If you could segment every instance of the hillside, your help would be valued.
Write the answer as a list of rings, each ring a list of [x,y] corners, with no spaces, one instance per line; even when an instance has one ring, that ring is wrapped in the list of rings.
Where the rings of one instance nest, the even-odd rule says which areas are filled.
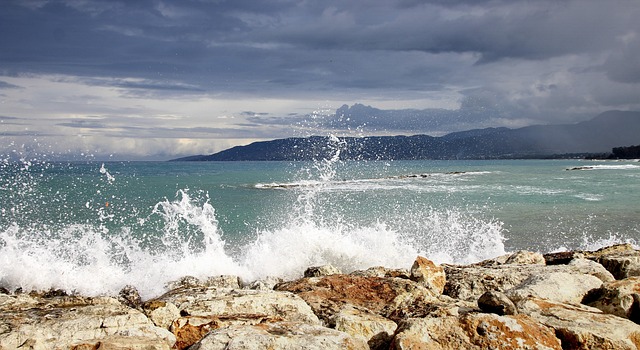
[[[511,158],[548,156],[556,154],[585,153],[609,153],[615,147],[640,144],[640,112],[608,111],[590,120],[574,124],[530,126],[516,129],[500,128],[479,129],[453,133],[440,137],[433,137],[425,135],[403,136],[347,137],[341,138],[340,155],[341,159],[372,160],[451,159]],[[336,152],[328,137],[313,136],[305,138],[291,138],[253,143],[245,146],[238,146],[214,154],[185,157],[175,161],[233,161],[310,160],[330,157]]]

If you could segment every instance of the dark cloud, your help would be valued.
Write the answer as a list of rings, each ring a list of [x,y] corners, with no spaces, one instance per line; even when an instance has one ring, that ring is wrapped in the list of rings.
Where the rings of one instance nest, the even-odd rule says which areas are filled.
[[[640,3],[635,0],[435,0],[367,1],[139,0],[5,0],[0,11],[0,95],[6,115],[29,114],[34,130],[52,125],[69,132],[85,129],[92,133],[135,138],[224,138],[226,129],[230,138],[254,139],[287,136],[296,130],[420,133],[442,133],[466,128],[580,121],[608,109],[640,109]],[[310,110],[330,105],[331,112],[314,114],[309,110],[285,111],[288,103],[263,101],[304,100]],[[60,83],[67,89],[85,86],[93,92],[64,94],[47,84]],[[175,114],[175,120],[159,122],[158,114]],[[343,102],[353,107],[335,111]],[[220,106],[211,100],[225,101],[230,106]],[[44,79],[29,85],[28,79]],[[55,121],[37,124],[48,117]]]

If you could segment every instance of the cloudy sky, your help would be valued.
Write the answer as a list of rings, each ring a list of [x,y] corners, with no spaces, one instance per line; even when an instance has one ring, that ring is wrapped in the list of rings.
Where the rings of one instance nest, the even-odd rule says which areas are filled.
[[[532,124],[569,123],[588,119],[606,110],[640,110],[640,1],[636,0],[330,0],[322,1],[300,0],[249,1],[243,0],[0,0],[0,154],[14,153],[47,156],[85,156],[100,159],[169,159],[177,156],[212,153],[232,146],[260,140],[313,134],[366,135],[424,133],[434,135],[471,128],[495,126],[519,127]]]

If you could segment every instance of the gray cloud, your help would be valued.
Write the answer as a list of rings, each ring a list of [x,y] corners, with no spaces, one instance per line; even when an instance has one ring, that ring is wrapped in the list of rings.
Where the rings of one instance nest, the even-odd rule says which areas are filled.
[[[580,121],[608,109],[640,109],[640,3],[632,0],[539,0],[478,0],[327,1],[317,2],[298,0],[267,1],[143,0],[139,1],[71,0],[6,0],[0,12],[0,89],[7,115],[29,114],[30,119],[19,120],[37,129],[39,121],[52,119],[39,127],[53,125],[69,133],[88,129],[92,134],[147,139],[154,137],[215,138],[254,139],[290,136],[298,130],[423,133],[435,134],[475,127]],[[29,84],[29,79],[99,89],[67,95],[39,83]],[[284,100],[307,102],[309,111],[265,109],[267,99],[282,108]],[[328,107],[332,111],[316,116],[310,110]],[[334,113],[340,104],[363,103]],[[174,121],[158,119],[163,113],[177,116]],[[227,100],[229,108],[211,101]],[[4,133],[25,133],[13,128]]]

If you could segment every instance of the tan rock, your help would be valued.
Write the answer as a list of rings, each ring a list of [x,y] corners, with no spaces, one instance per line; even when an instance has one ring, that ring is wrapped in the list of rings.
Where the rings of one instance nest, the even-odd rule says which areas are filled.
[[[518,301],[532,296],[557,302],[579,304],[588,292],[601,286],[603,282],[598,278],[591,275],[562,272],[551,272],[544,274],[531,276],[524,281],[519,285],[505,292],[506,295],[513,301]]]
[[[104,347],[117,349],[120,344],[130,343],[130,349],[139,349],[147,347],[154,349],[169,349],[175,342],[175,337],[168,330],[157,327],[141,312],[121,304],[117,299],[105,297],[89,298],[70,296],[47,298],[40,298],[23,295],[3,295],[0,300],[0,349],[30,348],[35,349],[67,349],[77,346],[81,347],[102,345]]]
[[[640,252],[634,250],[626,252],[623,254],[609,255],[605,255],[598,258],[597,261],[605,267],[615,278],[619,280],[635,276],[640,276]]]
[[[169,329],[174,320],[178,319],[180,316],[180,310],[172,303],[163,301],[155,300],[151,300],[143,305],[143,310],[150,320],[157,326],[165,329]]]
[[[510,255],[508,259],[505,262],[505,264],[511,264],[532,265],[546,265],[545,259],[541,253],[526,251],[522,250],[514,253]]]
[[[593,291],[587,295],[583,301],[587,305],[595,307],[606,313],[611,314],[629,319],[636,323],[640,323],[640,277],[629,277],[629,278],[604,284],[601,288]]]
[[[335,316],[335,329],[339,331],[345,332],[355,337],[359,337],[365,340],[371,349],[388,349],[390,343],[397,328],[397,324],[391,320],[364,310],[358,309],[352,306],[346,306]]]
[[[482,314],[470,313],[457,317],[450,317],[409,319],[400,324],[399,330],[393,341],[393,349],[399,350],[412,349],[447,350],[467,349],[471,350],[478,349],[546,349],[562,349],[560,342],[556,337],[553,330],[524,315],[508,316],[501,316],[493,314]]]
[[[446,276],[443,268],[430,260],[420,256],[418,256],[413,264],[411,268],[411,280],[412,280],[420,284],[433,293],[434,297],[442,294],[446,283]]]
[[[514,315],[518,313],[515,305],[504,293],[496,291],[490,291],[484,293],[478,300],[478,306],[483,312],[490,313],[494,313],[500,315]]]
[[[541,323],[554,329],[557,336],[561,341],[564,349],[624,349],[635,350],[640,349],[640,326],[626,319],[603,313],[598,309],[582,305],[573,305],[560,303],[534,298],[529,298],[516,303],[520,313],[526,314]]]
[[[193,346],[189,350],[257,350],[261,349],[280,350],[298,349],[315,350],[329,350],[333,349],[340,350],[364,350],[369,348],[366,342],[360,338],[353,337],[346,333],[316,325],[297,322],[276,322],[247,326],[235,325],[214,330]]]
[[[371,267],[365,270],[359,270],[351,272],[350,275],[368,277],[382,277],[380,278],[388,277],[395,278],[410,279],[410,274],[409,270],[405,269],[395,269],[387,268],[380,266],[374,266],[376,267]]]
[[[541,276],[554,273],[564,273],[595,276],[604,282],[612,280],[612,277],[603,267],[596,263],[586,262],[582,259],[576,259],[583,261],[566,265],[555,265],[551,266],[539,265],[513,265],[481,266],[475,265],[461,266],[443,265],[447,278],[444,294],[454,298],[472,301],[476,301],[481,295],[488,291],[496,291],[505,292],[518,286],[531,276]]]

